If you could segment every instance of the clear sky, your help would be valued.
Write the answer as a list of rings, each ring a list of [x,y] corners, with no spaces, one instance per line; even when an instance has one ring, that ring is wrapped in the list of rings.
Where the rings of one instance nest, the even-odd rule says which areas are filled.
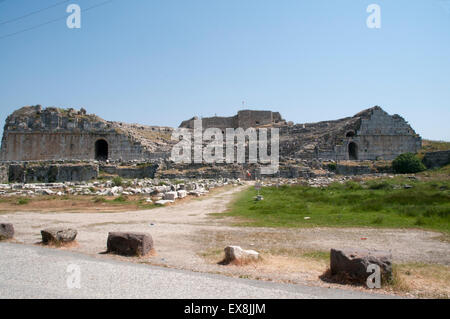
[[[61,2],[57,0],[0,0],[0,119],[2,127],[7,115],[21,106],[40,104],[44,106],[84,108],[106,119],[152,125],[178,126],[180,122],[193,116],[234,115],[245,104],[244,108],[278,110],[285,119],[300,123],[334,119],[353,115],[363,109],[379,104],[389,113],[402,115],[423,138],[450,141],[450,1],[442,0],[199,0],[116,0],[82,13],[81,29],[68,29],[64,18],[68,4],[77,3],[82,10],[105,0],[73,0],[12,22],[3,23]],[[381,9],[381,29],[369,29],[366,24],[368,4],[377,3]],[[5,36],[60,17],[64,19],[26,32]]]

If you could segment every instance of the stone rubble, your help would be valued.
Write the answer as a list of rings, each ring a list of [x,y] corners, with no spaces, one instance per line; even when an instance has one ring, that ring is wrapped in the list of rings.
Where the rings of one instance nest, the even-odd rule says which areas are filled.
[[[245,250],[243,249],[239,246],[227,246],[224,250],[225,254],[225,258],[224,262],[227,263],[244,263],[252,261],[257,261],[259,258],[259,253],[253,250]]]
[[[101,196],[115,197],[139,195],[144,197],[145,204],[166,205],[172,203],[189,195],[199,197],[207,194],[209,190],[227,185],[245,185],[240,179],[221,179],[211,179],[179,180],[173,181],[166,179],[146,179],[124,180],[121,186],[116,186],[113,181],[109,180],[104,181],[100,180],[89,182],[40,183],[24,183],[0,184],[0,197],[20,197],[31,198],[39,196]]]

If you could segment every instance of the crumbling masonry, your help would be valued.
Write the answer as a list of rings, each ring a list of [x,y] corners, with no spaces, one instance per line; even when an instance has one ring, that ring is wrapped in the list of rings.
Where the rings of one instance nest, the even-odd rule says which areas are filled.
[[[5,162],[18,161],[91,160],[133,161],[149,161],[169,159],[172,147],[176,142],[171,140],[172,128],[140,125],[106,121],[95,115],[86,114],[86,110],[62,109],[51,107],[44,109],[39,105],[20,108],[6,118],[1,149],[1,160]],[[380,159],[391,160],[400,154],[408,152],[416,153],[421,147],[421,138],[401,116],[388,114],[379,107],[375,106],[359,113],[352,117],[331,121],[295,125],[282,119],[278,112],[242,110],[234,117],[215,117],[202,119],[203,128],[214,127],[222,128],[278,127],[280,131],[280,152],[281,160],[290,159],[357,160],[373,160]],[[180,127],[192,129],[194,118],[181,123]]]

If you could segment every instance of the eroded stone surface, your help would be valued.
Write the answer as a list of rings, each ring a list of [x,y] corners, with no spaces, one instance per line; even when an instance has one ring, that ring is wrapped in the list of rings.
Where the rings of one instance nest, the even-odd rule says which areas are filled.
[[[149,253],[153,247],[153,240],[150,234],[142,233],[113,232],[108,233],[107,246],[107,252],[127,256],[143,256]]]
[[[225,263],[243,263],[251,261],[257,261],[259,258],[259,253],[253,250],[245,250],[238,246],[228,246],[224,249],[225,253]]]
[[[387,278],[392,278],[392,254],[389,252],[376,250],[358,249],[348,249],[331,249],[330,256],[330,267],[332,275],[335,275],[341,273],[346,274],[357,281],[365,282],[370,273],[367,272],[367,269],[370,264],[374,264],[379,266],[382,272],[382,277]]]
[[[51,228],[47,229],[41,230],[42,241],[44,244],[53,243],[68,243],[74,241],[77,235],[77,231],[75,229],[65,228]]]
[[[13,238],[14,234],[14,228],[12,224],[10,223],[0,223],[0,240],[10,239]]]

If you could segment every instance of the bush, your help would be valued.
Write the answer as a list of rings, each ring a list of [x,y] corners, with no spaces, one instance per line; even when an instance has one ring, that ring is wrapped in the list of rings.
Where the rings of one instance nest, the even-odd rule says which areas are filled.
[[[335,163],[328,163],[327,166],[328,170],[333,171],[333,172],[336,171],[337,167],[337,164]]]
[[[376,182],[372,182],[368,183],[368,188],[372,190],[393,189],[391,188],[393,188],[391,184],[389,182],[385,181],[380,181],[382,182],[374,181]]]
[[[115,197],[114,202],[120,202],[122,203],[127,201],[128,199],[128,197],[126,196],[120,196],[116,198]]]
[[[29,203],[30,201],[30,199],[26,198],[19,198],[17,202],[15,203],[18,205],[25,205]]]
[[[115,187],[116,186],[122,186],[123,182],[123,181],[121,177],[117,176],[118,177],[114,177],[112,181]]]
[[[426,168],[419,158],[417,158],[414,154],[410,153],[400,154],[392,163],[392,166],[395,173],[402,174],[415,173],[420,172],[425,170]]]
[[[344,188],[348,190],[360,190],[364,188],[359,184],[359,183],[352,181],[348,181],[344,184]]]

